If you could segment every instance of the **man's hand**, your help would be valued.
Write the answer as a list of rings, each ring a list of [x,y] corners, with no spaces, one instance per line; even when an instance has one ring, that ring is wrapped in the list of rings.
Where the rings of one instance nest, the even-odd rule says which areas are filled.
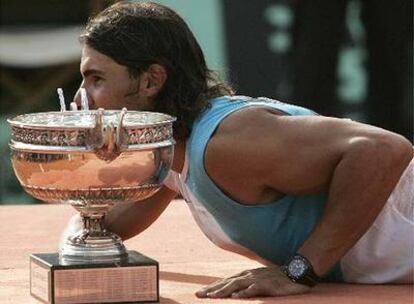
[[[246,298],[264,296],[280,296],[300,294],[309,292],[311,288],[301,284],[294,283],[282,272],[278,266],[271,266],[244,271],[234,276],[217,281],[195,293],[197,297],[206,298],[224,298],[228,297],[237,298]]]

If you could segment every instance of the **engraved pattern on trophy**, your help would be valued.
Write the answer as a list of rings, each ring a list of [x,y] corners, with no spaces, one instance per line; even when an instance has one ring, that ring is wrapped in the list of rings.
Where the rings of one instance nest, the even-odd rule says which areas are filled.
[[[38,145],[61,146],[81,147],[85,146],[85,140],[88,135],[88,130],[61,130],[39,129],[32,129],[21,127],[12,126],[11,131],[11,137],[12,141],[23,143]],[[172,138],[172,130],[167,122],[166,124],[161,123],[152,127],[127,127],[128,144],[133,145],[161,142]],[[19,121],[31,120],[30,115],[21,115]],[[46,120],[54,117],[45,115],[44,119]]]

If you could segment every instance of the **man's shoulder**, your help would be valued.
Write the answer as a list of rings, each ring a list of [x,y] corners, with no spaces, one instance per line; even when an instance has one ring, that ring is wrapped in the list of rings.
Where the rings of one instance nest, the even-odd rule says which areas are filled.
[[[277,122],[279,117],[284,114],[276,109],[260,106],[247,106],[249,107],[244,107],[235,111],[222,120],[213,136],[222,139],[237,139],[240,144],[248,144],[252,141],[259,141],[270,130],[273,132],[277,131]]]
[[[239,201],[252,204],[256,201],[269,201],[269,196],[264,197],[262,193],[270,193],[266,190],[266,177],[269,171],[277,169],[277,163],[274,162],[274,155],[269,149],[271,146],[267,143],[266,135],[262,134],[262,130],[267,127],[259,125],[263,123],[263,118],[260,109],[252,109],[242,113],[232,114],[239,117],[234,117],[226,120],[223,125],[220,125],[215,134],[211,138],[207,146],[205,153],[204,162],[205,168],[210,178],[226,192]],[[272,189],[272,198],[276,195]]]
[[[277,115],[270,114],[275,117],[268,118],[267,109],[256,107],[239,110],[223,120],[207,144],[205,156],[205,163],[211,170],[229,172],[243,170],[248,170],[248,174],[255,174],[255,172],[261,169],[262,164],[266,165],[266,160],[270,154],[268,150],[270,147],[268,143],[270,139],[269,132],[276,133],[278,131],[269,120],[277,120]]]

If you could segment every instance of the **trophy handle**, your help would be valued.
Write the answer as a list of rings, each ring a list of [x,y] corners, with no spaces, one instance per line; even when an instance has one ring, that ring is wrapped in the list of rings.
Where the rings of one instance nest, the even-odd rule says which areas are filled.
[[[127,133],[125,130],[124,125],[124,121],[125,115],[127,112],[127,108],[123,107],[119,115],[119,120],[118,125],[116,131],[116,145],[117,149],[121,151],[127,148],[128,146],[128,140]]]
[[[104,126],[103,117],[104,110],[101,108],[99,108],[96,113],[95,118],[96,123],[94,128],[89,131],[89,136],[87,142],[87,146],[92,149],[99,158],[106,161],[111,161],[115,159],[119,156],[123,149],[127,148],[128,137],[126,136],[126,132],[123,126],[123,121],[128,109],[123,108],[119,115],[118,124],[116,127],[112,122]]]

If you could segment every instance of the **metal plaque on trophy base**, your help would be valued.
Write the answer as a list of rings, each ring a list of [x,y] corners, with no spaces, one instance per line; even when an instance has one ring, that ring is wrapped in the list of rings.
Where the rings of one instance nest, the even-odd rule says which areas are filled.
[[[44,303],[53,304],[108,303],[151,303],[159,301],[158,268],[158,262],[135,251],[128,251],[128,257],[118,262],[85,263],[79,262],[72,262],[68,265],[63,265],[57,253],[31,254],[30,259],[30,294]]]
[[[95,110],[50,112],[25,114],[8,120],[11,126],[11,159],[16,176],[27,193],[38,199],[51,203],[63,203],[72,205],[80,214],[84,227],[66,238],[57,254],[33,254],[30,259],[31,283],[31,295],[47,303],[65,304],[80,303],[117,303],[128,302],[133,303],[158,301],[158,266],[157,262],[134,251],[127,251],[120,237],[105,227],[105,216],[111,208],[123,203],[134,203],[138,204],[158,191],[172,164],[175,141],[172,136],[172,124],[175,118],[161,113],[130,111],[124,109],[120,111]]]

